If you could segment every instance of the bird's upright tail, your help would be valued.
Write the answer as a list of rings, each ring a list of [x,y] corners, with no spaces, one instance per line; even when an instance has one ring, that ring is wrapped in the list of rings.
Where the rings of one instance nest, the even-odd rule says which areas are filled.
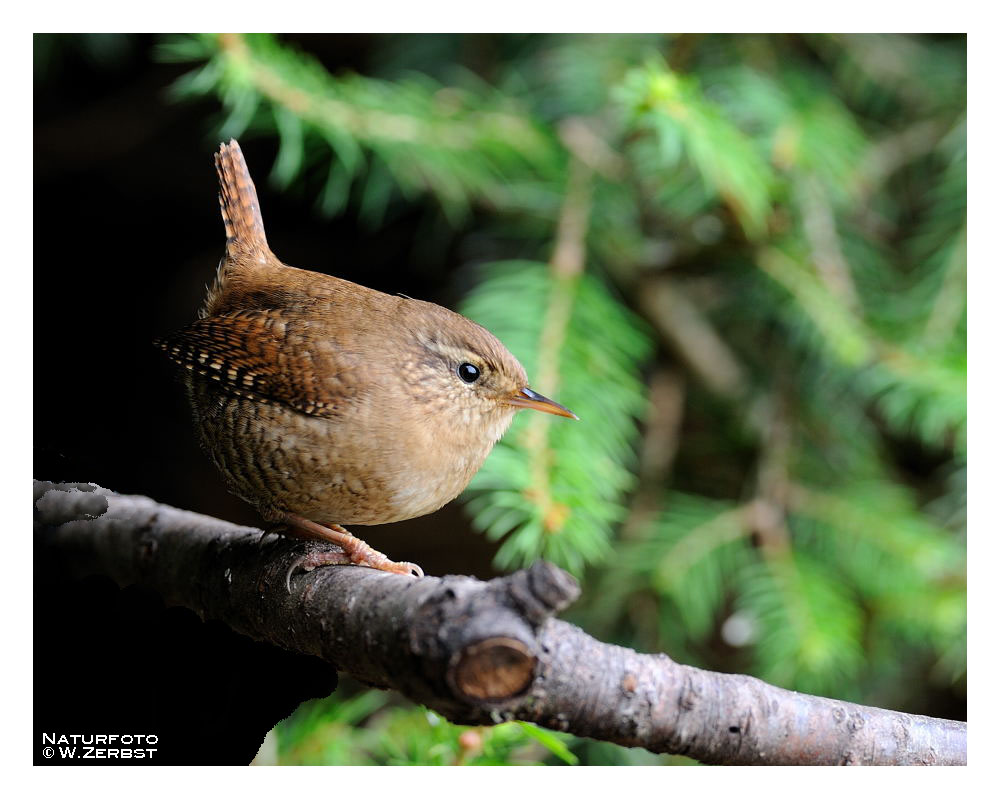
[[[227,256],[236,257],[241,254],[251,255],[255,254],[264,255],[270,252],[267,243],[256,190],[239,145],[234,138],[228,144],[222,143],[214,158],[220,186],[219,200],[227,238]]]
[[[219,181],[219,200],[226,233],[226,249],[217,269],[215,280],[209,289],[199,315],[204,318],[240,306],[242,295],[280,264],[271,251],[267,243],[256,190],[237,140],[233,139],[228,144],[222,143],[214,157]]]

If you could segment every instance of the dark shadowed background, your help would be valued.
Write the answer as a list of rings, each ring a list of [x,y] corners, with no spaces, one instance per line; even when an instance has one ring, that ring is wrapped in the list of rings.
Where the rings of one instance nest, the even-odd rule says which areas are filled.
[[[212,156],[219,142],[208,133],[218,104],[171,102],[167,87],[190,67],[154,62],[152,35],[101,38],[70,36],[36,37],[34,185],[35,189],[34,477],[41,480],[93,482],[121,493],[145,494],[161,502],[247,525],[260,525],[256,511],[226,491],[213,465],[198,448],[181,385],[151,340],[193,320],[225,245]],[[160,733],[159,763],[248,763],[266,731],[304,699],[330,693],[336,680],[329,666],[254,643],[178,608],[164,610],[158,598],[134,588],[121,592],[108,581],[96,578],[66,584],[53,564],[36,562],[35,593],[36,731],[114,732],[146,730]],[[453,300],[458,241],[439,226],[431,230],[419,209],[391,218],[379,231],[366,230],[349,217],[326,219],[316,212],[313,195],[270,190],[267,178],[276,155],[275,143],[244,138],[241,144],[257,185],[271,247],[286,263],[448,305]],[[430,574],[467,573],[489,578],[494,545],[472,531],[457,504],[426,517],[370,530],[369,542],[395,559],[418,562]],[[365,69],[373,38],[362,35],[297,36],[332,69]],[[290,699],[267,688],[284,680],[300,692]]]
[[[165,358],[151,346],[151,340],[193,321],[224,247],[213,155],[218,143],[208,132],[217,104],[171,102],[166,90],[189,66],[157,64],[151,59],[153,36],[135,36],[114,43],[123,50],[96,56],[74,37],[56,37],[46,44],[35,93],[36,294],[34,473],[38,479],[93,482],[121,493],[145,494],[163,502],[245,524],[259,524],[255,510],[227,493],[211,462],[199,451],[181,388]],[[316,213],[313,194],[272,191],[267,179],[277,151],[273,142],[240,142],[257,184],[271,248],[288,264],[333,274],[381,290],[453,305],[458,240],[441,229],[428,230],[427,215],[411,208],[373,234],[348,215],[329,220]],[[462,533],[467,523],[457,507],[446,507],[436,515],[373,530],[372,543],[398,559],[424,563],[433,574],[460,570],[488,577],[492,547],[480,536]],[[311,35],[300,37],[332,69],[364,70],[373,37],[361,35]]]

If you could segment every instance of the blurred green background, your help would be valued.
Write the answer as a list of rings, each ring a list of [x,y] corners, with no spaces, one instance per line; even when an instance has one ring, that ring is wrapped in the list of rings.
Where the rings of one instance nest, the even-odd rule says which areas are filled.
[[[496,573],[546,558],[577,574],[584,596],[565,616],[599,638],[715,670],[753,674],[783,687],[911,712],[964,720],[966,667],[966,41],[959,35],[496,35],[35,35],[36,192],[43,197],[76,190],[79,241],[134,237],[134,256],[107,265],[143,302],[89,325],[98,341],[120,335],[123,320],[141,342],[192,319],[223,242],[214,206],[210,155],[218,140],[238,136],[256,178],[272,247],[285,262],[448,304],[494,331],[525,365],[534,387],[576,411],[579,424],[522,413],[461,500],[475,535],[406,534],[430,545],[430,553],[371,539],[394,558],[418,560],[430,572]],[[270,734],[258,760],[281,763],[663,763],[683,761],[515,725],[461,729],[401,699],[345,682],[333,697],[305,704]],[[223,489],[197,456],[179,392],[164,402],[159,433],[125,469],[115,464],[150,418],[131,403],[115,417],[123,439],[104,462],[70,425],[35,428],[37,478],[89,480],[249,522],[236,500],[208,500]],[[126,393],[169,382],[140,345]],[[57,346],[68,329],[49,319],[35,341]],[[466,522],[448,508],[433,526],[456,530]],[[70,279],[62,301],[70,314],[82,303]],[[113,197],[123,211],[109,219],[101,197]]]

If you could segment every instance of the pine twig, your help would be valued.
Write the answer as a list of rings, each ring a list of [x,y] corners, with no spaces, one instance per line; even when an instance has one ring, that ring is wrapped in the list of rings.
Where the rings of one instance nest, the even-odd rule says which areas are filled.
[[[956,238],[946,264],[941,285],[937,293],[922,336],[924,342],[932,348],[951,339],[966,307],[967,235],[967,224],[962,229]]]
[[[848,263],[841,246],[833,209],[819,180],[810,176],[796,182],[797,203],[801,211],[805,236],[810,246],[813,264],[818,275],[834,299],[842,303],[852,313],[857,313],[859,309],[857,293]]]
[[[595,640],[575,626],[550,618],[578,596],[577,584],[561,570],[544,563],[487,583],[461,576],[416,579],[354,567],[328,567],[293,578],[289,592],[284,576],[313,544],[273,538],[261,541],[261,532],[163,505],[144,497],[120,496],[96,487],[35,482],[35,533],[47,556],[62,560],[77,573],[104,573],[122,585],[140,583],[160,593],[166,601],[223,621],[241,634],[324,659],[369,684],[394,689],[462,724],[492,724],[515,719],[619,744],[686,755],[715,764],[965,764],[966,724],[905,714],[786,691],[747,676],[715,673],[677,664],[665,655],[645,655]]]
[[[550,261],[553,278],[552,289],[539,342],[537,384],[552,397],[558,393],[560,356],[572,315],[575,283],[584,270],[586,255],[586,238],[591,208],[592,170],[578,158],[571,156],[566,195],[558,223],[555,245]],[[550,474],[552,456],[548,443],[548,432],[551,421],[546,415],[536,414],[523,432],[523,440],[529,452],[533,477],[531,485],[532,500],[541,508],[546,531],[555,533],[561,529],[568,515],[568,509],[555,502],[552,496]]]
[[[640,307],[665,342],[686,364],[709,390],[722,397],[732,399],[744,399],[748,389],[748,379],[743,367],[728,345],[697,306],[685,293],[677,281],[664,277],[657,277],[646,281],[640,286],[637,298]]]
[[[620,536],[622,540],[635,539],[661,511],[664,485],[668,484],[668,478],[679,448],[680,429],[684,418],[685,383],[682,375],[675,370],[662,367],[655,370],[649,381],[645,427],[640,446],[638,476],[638,485],[633,494],[627,518],[623,524]]]

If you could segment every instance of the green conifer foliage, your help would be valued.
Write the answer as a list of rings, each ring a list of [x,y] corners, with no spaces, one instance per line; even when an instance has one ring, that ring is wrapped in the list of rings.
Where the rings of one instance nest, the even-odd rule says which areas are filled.
[[[308,168],[328,175],[316,202],[324,214],[352,214],[376,228],[390,205],[431,203],[467,242],[469,291],[459,310],[494,331],[523,362],[539,391],[555,396],[580,416],[578,424],[522,413],[470,486],[466,504],[476,527],[500,543],[496,565],[511,569],[545,557],[584,577],[584,600],[571,612],[592,633],[699,665],[754,673],[779,685],[921,712],[927,688],[962,696],[965,676],[966,208],[965,42],[963,36],[815,35],[491,36],[489,69],[462,64],[461,37],[382,37],[383,68],[369,75],[331,74],[309,55],[272,36],[182,36],[163,42],[162,57],[198,63],[176,87],[179,96],[215,95],[224,113],[215,134],[274,136],[281,144],[271,177],[287,185]],[[649,387],[665,373],[677,402],[666,401]],[[588,750],[598,762],[633,762]],[[553,759],[564,758],[556,739],[546,742]]]

